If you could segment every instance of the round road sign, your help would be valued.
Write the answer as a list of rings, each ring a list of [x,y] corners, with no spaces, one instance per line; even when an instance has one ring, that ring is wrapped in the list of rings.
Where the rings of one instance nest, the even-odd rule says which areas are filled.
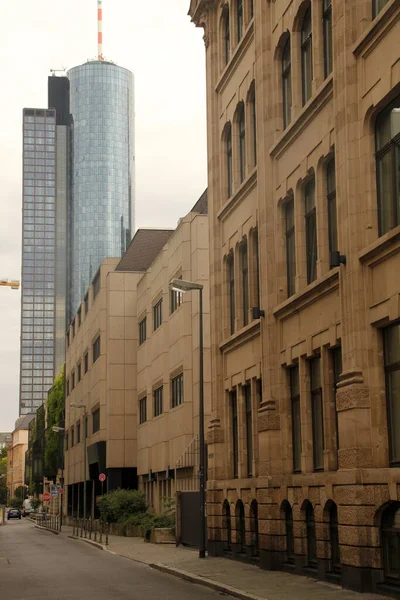
[[[100,482],[104,482],[106,479],[106,475],[103,473],[102,472],[99,476],[99,480]]]
[[[47,492],[45,492],[42,496],[42,501],[45,502],[49,502],[51,499],[51,494]]]
[[[62,488],[59,489],[59,494],[63,494],[64,493],[64,489]]]

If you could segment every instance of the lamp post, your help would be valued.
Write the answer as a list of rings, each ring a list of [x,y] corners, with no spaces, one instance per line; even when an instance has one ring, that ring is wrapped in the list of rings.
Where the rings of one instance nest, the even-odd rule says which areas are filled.
[[[86,405],[83,404],[71,403],[70,407],[77,408],[82,408],[84,411],[84,417],[83,438],[84,436],[83,445],[83,451],[84,455],[83,462],[83,467],[84,489],[84,498],[83,517],[85,523],[86,521],[86,514],[87,498],[86,465],[86,457],[87,449],[86,451],[87,439],[87,416]]]
[[[200,524],[201,530],[200,539],[199,558],[205,558],[206,544],[206,528],[205,505],[205,447],[204,424],[204,377],[203,323],[203,285],[195,282],[175,278],[170,281],[170,290],[186,293],[185,292],[199,290],[199,424],[200,456],[199,474],[200,484]]]
[[[60,532],[61,530],[62,525],[63,509],[63,505],[62,494],[58,494],[60,495]],[[53,426],[52,429],[55,432],[60,434],[61,433],[65,432],[65,428],[63,427],[57,426]],[[61,486],[63,489],[64,485],[64,464],[62,461],[61,474]],[[60,439],[59,441],[59,450],[60,448]]]

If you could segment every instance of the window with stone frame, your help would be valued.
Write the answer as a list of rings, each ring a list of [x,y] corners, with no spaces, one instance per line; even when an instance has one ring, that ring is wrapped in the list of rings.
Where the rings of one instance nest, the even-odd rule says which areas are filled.
[[[252,404],[251,387],[250,383],[243,386],[243,391],[245,414],[246,436],[247,464],[247,476],[252,478],[253,472],[253,439],[252,410]]]
[[[313,65],[312,33],[312,26],[311,3],[303,18],[301,33],[301,52],[302,74],[302,93],[303,107],[308,101],[312,95]]]
[[[383,235],[400,224],[400,95],[396,100],[387,107],[377,118],[375,135],[376,143],[376,161],[377,181],[379,228],[379,235]]]
[[[290,297],[296,292],[296,256],[295,233],[294,206],[294,201],[292,197],[284,204],[285,218],[286,255],[287,285],[287,296]]]
[[[238,122],[239,144],[239,166],[240,182],[243,182],[246,176],[246,132],[245,111],[245,107],[243,102],[239,105],[238,114]]]
[[[160,386],[160,387],[154,390],[153,393],[153,412],[155,418],[163,413],[163,386]]]
[[[146,422],[147,420],[147,396],[144,397],[139,399],[139,423],[142,424]]]
[[[283,128],[286,129],[291,121],[292,99],[291,65],[291,50],[290,35],[288,35],[282,54],[282,87],[283,109]]]
[[[237,38],[237,43],[239,43],[243,36],[244,17],[243,16],[243,0],[236,0],[236,16]]]
[[[153,307],[153,329],[154,331],[159,328],[162,324],[162,297]]]
[[[92,412],[92,432],[93,434],[99,431],[100,429],[100,408],[98,408]]]
[[[332,0],[323,0],[323,33],[324,55],[324,71],[325,79],[332,72],[333,68],[333,58],[332,35]]]
[[[333,157],[328,163],[326,167],[326,177],[327,197],[328,219],[328,231],[329,249],[330,253],[338,250],[337,214],[336,191],[336,179],[335,160]]]
[[[139,345],[141,345],[146,341],[147,337],[147,317],[145,317],[140,320],[139,325]]]
[[[315,193],[315,178],[313,177],[306,185],[304,189],[305,217],[306,251],[307,273],[307,284],[312,283],[317,277],[317,227],[316,216]]]
[[[299,367],[297,364],[296,366],[289,368],[290,392],[291,413],[292,427],[292,443],[293,465],[293,472],[297,473],[301,472],[302,435],[301,434],[301,412],[300,395],[299,372]]]
[[[400,322],[383,329],[384,349],[384,357],[386,388],[387,418],[388,422],[389,450],[389,460],[391,468],[400,466]]]
[[[226,161],[227,186],[227,195],[229,199],[232,195],[233,191],[233,166],[232,143],[232,130],[231,123],[228,123],[225,134]]]
[[[230,334],[233,334],[235,331],[235,284],[234,261],[234,255],[232,250],[228,256],[226,261],[227,269],[228,291],[228,302],[229,300],[228,308],[229,320]]]
[[[231,425],[232,447],[233,469],[233,477],[238,479],[239,467],[239,456],[238,445],[239,441],[238,432],[238,415],[237,398],[237,394],[236,390],[232,390],[234,391],[229,392],[229,400],[231,416]]]
[[[322,384],[321,377],[321,359],[319,355],[309,360],[310,381],[311,395],[312,430],[313,452],[313,461],[314,471],[322,471],[324,468],[324,433],[323,410]]]
[[[230,60],[231,54],[231,46],[230,23],[230,17],[229,6],[230,5],[226,4],[223,9],[222,22],[223,46],[223,50],[224,66],[228,64]]]
[[[248,324],[249,316],[249,290],[248,267],[248,245],[246,237],[240,245],[239,253],[240,259],[241,278],[242,298],[243,320],[243,326],[246,326]]]

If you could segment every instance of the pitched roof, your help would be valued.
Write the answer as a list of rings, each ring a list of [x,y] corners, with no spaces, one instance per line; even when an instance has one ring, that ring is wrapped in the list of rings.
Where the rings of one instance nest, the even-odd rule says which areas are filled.
[[[208,214],[208,189],[206,189],[202,195],[198,200],[191,210],[191,212],[195,212],[201,214]]]
[[[143,272],[147,270],[168,240],[174,231],[173,229],[138,229],[124,255],[116,267],[116,271],[122,271]]]

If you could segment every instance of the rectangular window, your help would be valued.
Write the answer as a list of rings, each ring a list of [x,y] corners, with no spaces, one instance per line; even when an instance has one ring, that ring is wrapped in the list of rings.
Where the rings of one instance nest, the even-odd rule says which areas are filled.
[[[238,449],[238,424],[237,401],[237,395],[236,391],[231,391],[229,394],[231,413],[232,440],[233,464],[233,474],[234,478],[238,477],[239,456]]]
[[[153,391],[153,407],[154,417],[156,417],[162,414],[163,412],[163,387],[161,386]]]
[[[332,0],[323,0],[323,25],[324,59],[324,72],[325,78],[332,72],[333,68],[333,62],[332,39]]]
[[[171,384],[171,397],[172,401],[171,404],[172,408],[173,408],[183,403],[184,399],[183,380],[183,374],[180,375],[172,379]]]
[[[285,219],[286,241],[286,251],[287,285],[287,293],[288,297],[292,296],[295,292],[296,263],[295,246],[295,232],[294,209],[294,201],[292,199],[285,204]]]
[[[227,260],[228,280],[229,307],[229,315],[230,329],[230,333],[233,334],[235,330],[235,288],[234,265],[234,256],[232,251],[228,256]]]
[[[77,432],[77,443],[80,443],[81,435],[81,425],[79,421],[76,426]]]
[[[82,377],[81,368],[81,363],[79,363],[77,369],[77,375],[78,383],[80,382]]]
[[[84,356],[84,372],[87,373],[88,371],[88,360],[89,360],[88,356],[88,352],[86,352]]]
[[[141,425],[147,421],[147,397],[146,397],[139,399],[139,421]]]
[[[85,315],[87,315],[89,310],[89,299],[88,292],[85,296],[84,301],[85,311]]]
[[[290,381],[291,410],[292,420],[292,436],[293,458],[293,472],[301,472],[301,452],[302,448],[301,429],[300,395],[299,378],[299,367],[296,366],[289,369]]]
[[[171,314],[175,312],[181,305],[183,301],[183,292],[178,291],[174,290],[170,290],[170,308]]]
[[[80,307],[77,313],[78,327],[79,329],[82,323],[82,312]]]
[[[146,337],[147,331],[146,333],[147,325],[147,319],[145,316],[139,323],[139,343],[140,345],[144,343],[146,341]]]
[[[248,248],[247,241],[244,241],[240,246],[240,259],[241,265],[242,287],[242,293],[243,315],[243,324],[245,327],[248,323],[249,303],[248,277]]]
[[[326,175],[327,193],[328,215],[328,224],[329,246],[329,251],[334,252],[338,250],[337,229],[337,218],[336,195],[335,159],[333,159],[327,164]]]
[[[100,334],[96,339],[93,344],[93,363],[95,363],[100,356]]]
[[[311,392],[312,425],[313,439],[313,462],[315,471],[320,471],[324,469],[324,437],[323,414],[323,404],[321,378],[321,361],[320,357],[315,357],[309,361],[310,374]]]
[[[92,282],[93,290],[93,299],[95,299],[98,294],[100,290],[100,271],[98,271],[94,278]]]
[[[69,447],[68,441],[69,443],[69,436],[67,432],[65,435],[65,450],[68,451]]]
[[[71,378],[71,390],[74,390],[75,386],[75,374],[73,371]]]
[[[334,404],[336,427],[336,446],[337,452],[339,449],[339,437],[338,416],[336,399],[337,393],[337,386],[339,382],[340,375],[342,371],[342,354],[341,347],[337,347],[332,350],[331,353],[333,368],[333,390]]]
[[[396,324],[383,330],[384,342],[384,358],[386,385],[387,414],[388,422],[389,444],[389,454],[390,466],[400,466],[400,324]]]
[[[160,299],[153,307],[153,330],[155,330],[161,326],[162,324],[162,299]]]
[[[92,414],[92,430],[93,434],[99,431],[100,429],[100,408],[97,408]]]
[[[316,218],[315,195],[315,178],[309,181],[305,187],[304,193],[305,201],[305,216],[306,238],[307,278],[307,283],[310,284],[317,278],[317,235]]]
[[[74,432],[74,427],[72,427],[71,430],[71,448],[75,445]]]
[[[245,405],[246,425],[246,436],[247,458],[247,476],[250,477],[252,476],[253,450],[253,438],[252,415],[252,409],[251,388],[251,384],[246,384],[243,388]]]

